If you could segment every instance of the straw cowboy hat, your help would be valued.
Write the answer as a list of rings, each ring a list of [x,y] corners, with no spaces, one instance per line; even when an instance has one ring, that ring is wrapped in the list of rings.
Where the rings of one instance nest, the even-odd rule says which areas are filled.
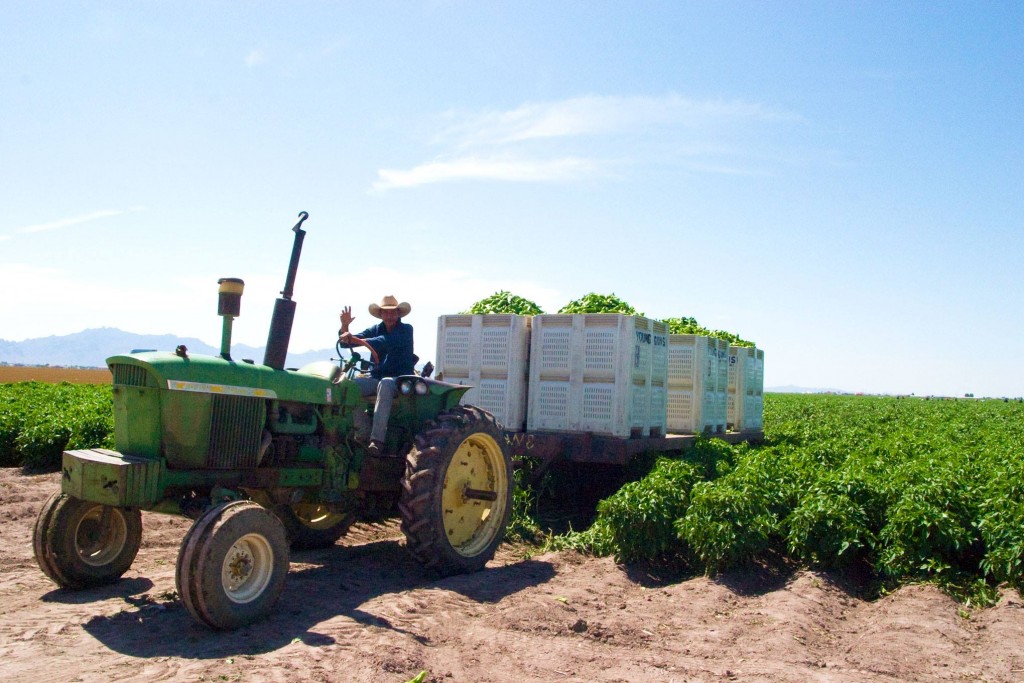
[[[381,318],[381,310],[398,310],[400,316],[403,317],[409,314],[411,310],[411,305],[406,302],[399,303],[397,299],[392,295],[387,295],[382,298],[380,304],[372,303],[369,306],[369,313],[374,317]]]

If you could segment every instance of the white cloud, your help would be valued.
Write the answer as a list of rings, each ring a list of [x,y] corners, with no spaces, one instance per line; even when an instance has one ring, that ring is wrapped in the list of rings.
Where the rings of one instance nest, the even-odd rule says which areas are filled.
[[[247,67],[253,67],[261,65],[266,61],[266,57],[262,49],[254,48],[246,55],[244,61]]]
[[[116,209],[100,210],[79,216],[50,222],[25,226],[17,228],[17,232],[24,233],[33,233],[46,231],[68,227],[97,220],[104,218],[112,217],[143,210],[141,207],[137,207],[124,210]]]
[[[534,160],[484,159],[471,157],[426,163],[407,170],[382,169],[378,173],[378,179],[373,186],[375,190],[409,187],[456,180],[479,179],[519,182],[545,182],[573,180],[595,173],[601,165],[597,161],[577,158],[566,158],[550,160]]]
[[[547,103],[528,103],[507,112],[494,111],[462,117],[440,134],[439,140],[453,140],[460,146],[511,144],[528,140],[636,132],[658,126],[679,126],[691,128],[718,127],[731,122],[757,122],[797,119],[792,113],[771,109],[761,104],[738,101],[696,100],[670,95],[663,97],[582,97]],[[447,118],[458,119],[459,114],[449,113]]]
[[[405,169],[380,169],[372,188],[378,191],[470,179],[512,182],[562,182],[579,180],[609,168],[608,158],[623,166],[649,163],[678,164],[700,173],[759,174],[764,172],[744,167],[753,159],[752,151],[767,137],[761,133],[766,125],[800,120],[800,116],[756,102],[688,99],[672,93],[662,97],[585,96],[552,102],[526,103],[508,111],[493,110],[469,113],[452,111],[445,113],[443,128],[431,141],[434,146],[444,148],[442,155]]]

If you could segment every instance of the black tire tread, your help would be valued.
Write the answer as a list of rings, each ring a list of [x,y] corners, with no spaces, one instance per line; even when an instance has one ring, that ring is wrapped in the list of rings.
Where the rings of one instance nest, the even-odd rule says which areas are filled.
[[[194,619],[212,629],[219,630],[231,630],[267,616],[281,593],[288,567],[288,543],[283,524],[275,514],[253,502],[245,500],[236,500],[214,506],[204,512],[194,523],[183,539],[176,566],[176,583],[180,599]],[[212,579],[204,585],[204,576],[219,576],[219,572],[207,573],[210,556],[218,542],[218,534],[239,514],[253,514],[253,510],[259,510],[263,516],[255,518],[268,525],[260,530],[272,546],[277,546],[274,559],[278,566],[278,574],[272,579],[265,592],[257,600],[260,604],[242,608],[233,613],[220,607],[217,592],[222,588],[218,581]]]
[[[74,535],[71,531],[85,513],[97,504],[89,503],[59,491],[51,495],[41,508],[33,530],[33,550],[38,565],[45,575],[60,587],[67,590],[77,590],[110,584],[117,581],[131,566],[141,545],[142,527],[140,510],[133,508],[116,508],[125,520],[127,535],[123,552],[104,569],[83,565],[77,557]]]
[[[471,405],[462,405],[441,414],[416,436],[413,447],[406,457],[406,474],[403,479],[399,510],[401,514],[401,529],[406,539],[407,550],[425,567],[442,576],[479,570],[491,559],[501,541],[511,508],[511,462],[504,446],[501,429],[491,414]],[[483,430],[493,437],[502,449],[506,464],[509,488],[506,498],[507,503],[501,530],[494,541],[475,557],[469,558],[457,554],[448,544],[441,517],[435,507],[443,481],[446,464],[454,449],[468,436]]]

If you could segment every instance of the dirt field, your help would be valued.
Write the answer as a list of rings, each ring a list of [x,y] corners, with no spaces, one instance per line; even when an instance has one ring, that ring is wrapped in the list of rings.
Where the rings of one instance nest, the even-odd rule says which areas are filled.
[[[331,550],[295,553],[278,612],[269,619],[232,633],[210,632],[193,622],[175,595],[174,569],[177,548],[189,521],[144,513],[144,543],[134,565],[117,585],[74,593],[56,590],[35,565],[31,548],[31,529],[41,502],[59,485],[59,475],[22,476],[18,470],[0,468],[0,680],[9,681],[377,681],[403,683],[425,670],[427,682],[599,681],[638,682],[755,681],[1024,681],[1024,603],[1015,591],[1006,591],[997,607],[968,611],[933,588],[913,585],[874,602],[863,601],[824,575],[806,572],[782,576],[753,572],[664,584],[641,571],[571,554],[548,554],[528,558],[508,548],[482,573],[437,581],[427,578],[406,554],[395,525],[361,526]]]
[[[66,382],[74,384],[110,384],[112,380],[111,372],[106,368],[71,368],[48,366],[8,366],[0,365],[0,383],[11,383],[29,381],[34,381],[52,383]]]

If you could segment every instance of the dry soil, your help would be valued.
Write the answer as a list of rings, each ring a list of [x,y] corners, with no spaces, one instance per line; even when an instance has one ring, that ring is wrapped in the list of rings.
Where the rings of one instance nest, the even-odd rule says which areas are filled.
[[[795,682],[818,681],[1024,681],[1024,605],[1016,591],[1005,590],[997,607],[969,610],[932,587],[913,585],[874,601],[865,601],[828,575],[809,572],[780,573],[761,570],[666,583],[639,569],[565,552],[524,557],[522,549],[504,548],[484,572],[439,580],[427,577],[406,553],[396,524],[358,526],[333,549],[293,554],[289,576],[276,612],[266,620],[232,633],[213,632],[193,622],[175,594],[174,561],[189,520],[144,513],[144,542],[132,569],[113,586],[77,592],[58,590],[35,565],[30,541],[39,505],[59,486],[59,475],[24,476],[16,469],[0,469],[0,681],[53,681],[376,681],[402,683],[426,670],[425,681],[483,682],[560,681],[672,682],[737,681]]]

